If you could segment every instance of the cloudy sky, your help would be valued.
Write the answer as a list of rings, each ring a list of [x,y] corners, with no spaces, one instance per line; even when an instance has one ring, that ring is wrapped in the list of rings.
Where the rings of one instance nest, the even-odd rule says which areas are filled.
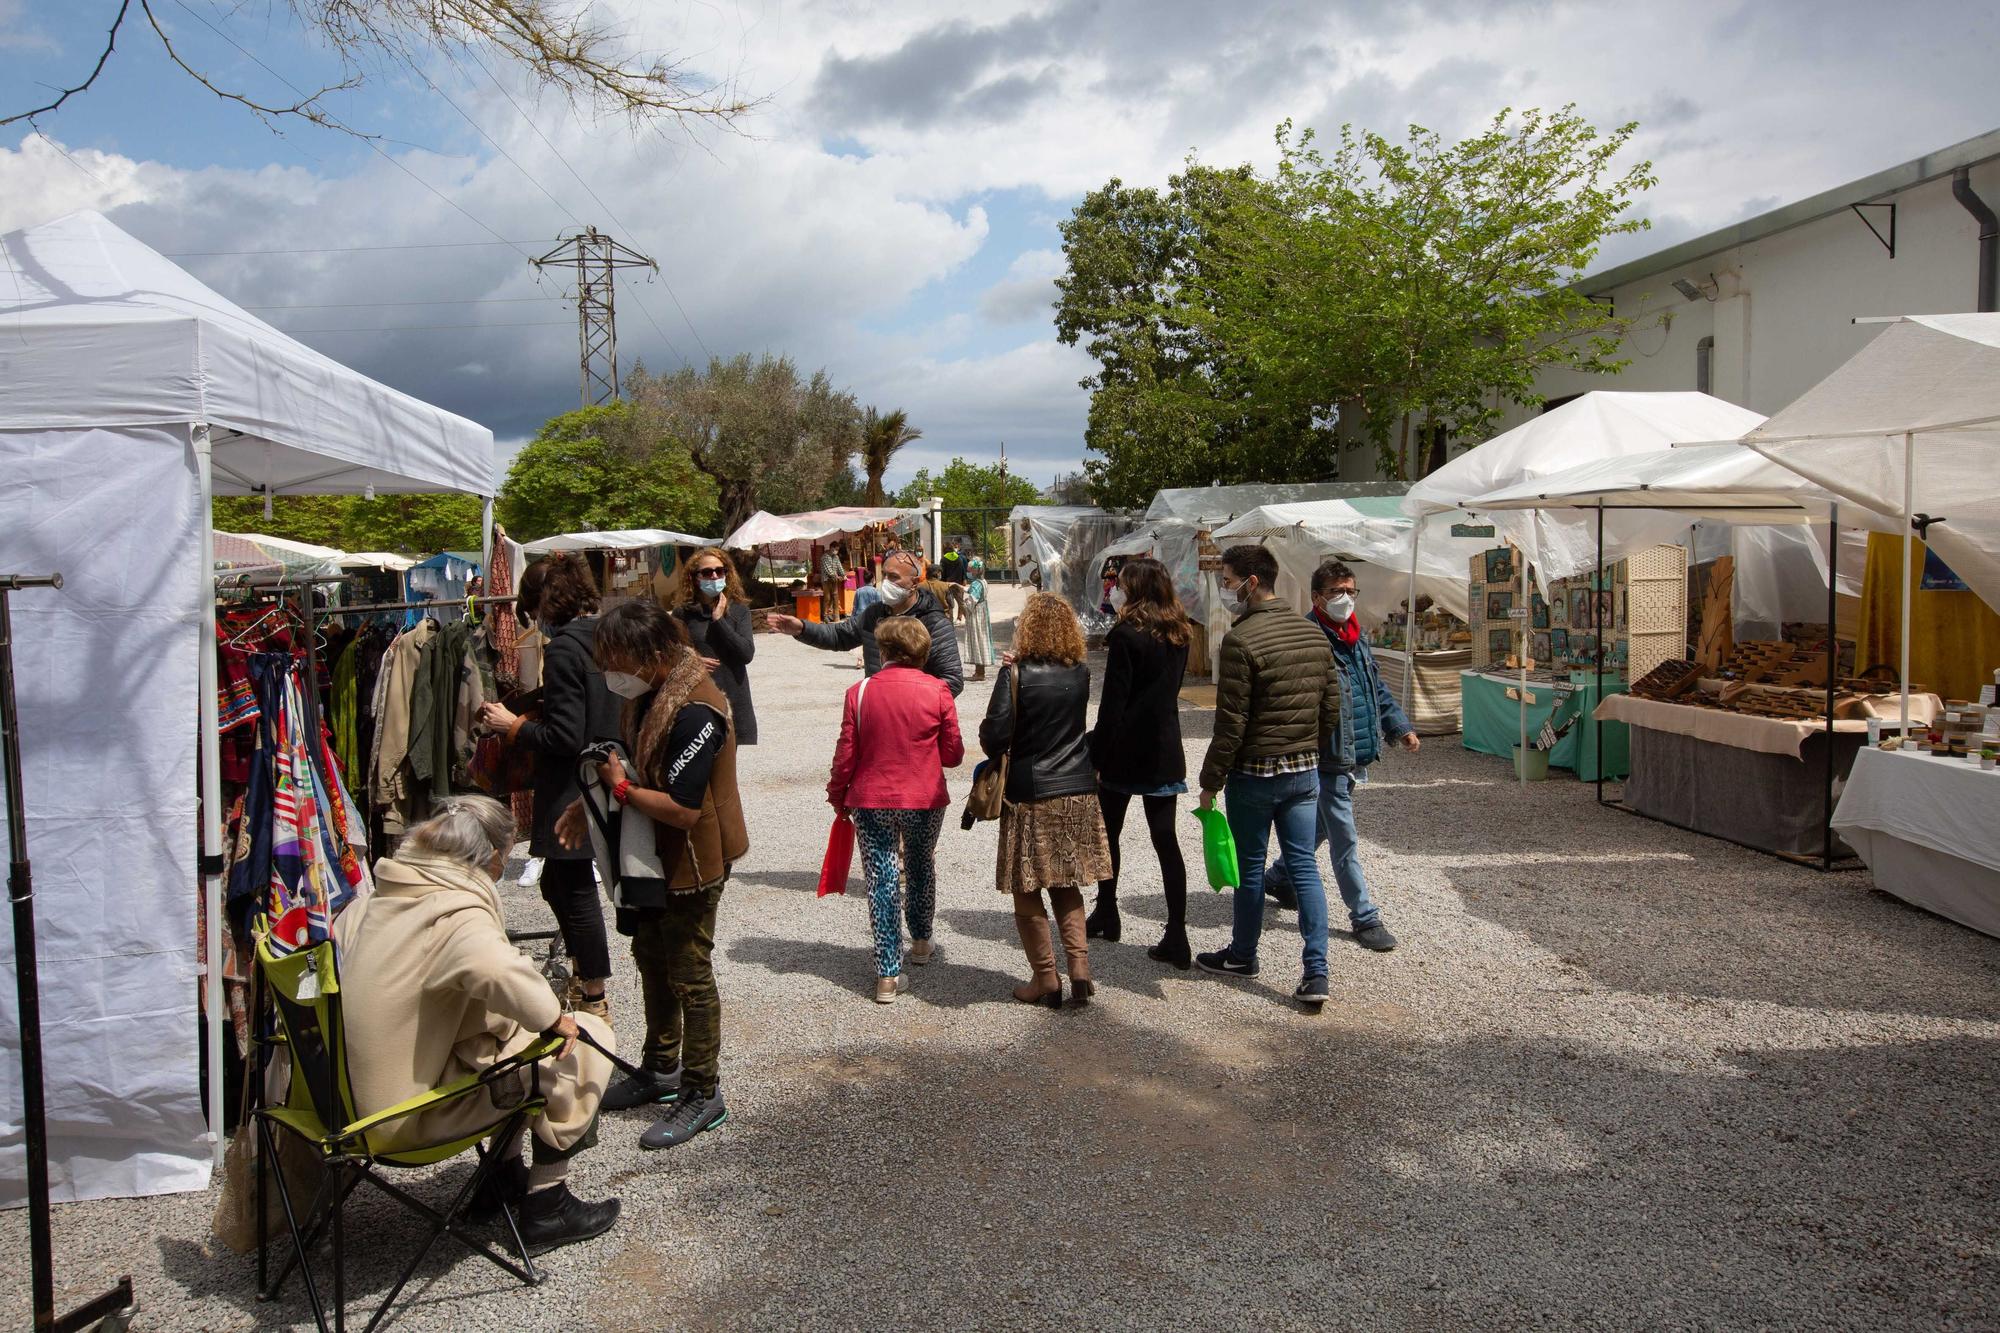
[[[1891,11],[1857,0],[1634,6],[1465,0],[1292,4],[1281,0],[1085,0],[898,3],[620,0],[597,7],[634,48],[668,53],[762,101],[737,133],[642,130],[580,118],[483,52],[379,74],[327,103],[347,123],[384,136],[376,146],[302,124],[277,135],[176,71],[136,10],[97,87],[40,121],[42,132],[0,131],[0,231],[95,206],[239,303],[365,372],[490,425],[508,453],[547,417],[577,405],[575,324],[558,278],[536,279],[525,259],[583,223],[606,229],[661,261],[661,277],[619,291],[622,357],[659,368],[741,352],[779,352],[828,371],[866,403],[905,408],[926,433],[891,477],[959,455],[987,461],[1004,441],[1015,469],[1042,481],[1080,464],[1086,358],[1054,341],[1048,307],[1060,262],[1058,224],[1082,194],[1112,178],[1159,184],[1192,150],[1209,162],[1269,161],[1276,122],[1468,131],[1502,107],[1574,103],[1597,123],[1641,122],[1634,150],[1654,161],[1661,181],[1644,205],[1654,229],[1605,253],[1613,263],[1997,127],[1990,64],[2000,26],[1984,1],[1920,3]],[[221,83],[273,104],[339,80],[337,68],[274,0],[154,0],[153,9],[183,55]],[[0,115],[28,108],[89,70],[118,0],[0,0]]]

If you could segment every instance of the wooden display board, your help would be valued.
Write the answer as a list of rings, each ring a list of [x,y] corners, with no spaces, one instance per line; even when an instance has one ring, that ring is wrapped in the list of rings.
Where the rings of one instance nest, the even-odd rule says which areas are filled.
[[[1530,659],[1557,672],[1595,669],[1600,638],[1604,647],[1604,667],[1608,673],[1643,675],[1662,662],[1683,658],[1686,647],[1686,551],[1679,546],[1665,545],[1645,549],[1606,566],[1601,577],[1596,570],[1551,582],[1545,599],[1530,571],[1526,628]],[[1482,667],[1505,660],[1513,652],[1520,588],[1519,553],[1503,546],[1474,556],[1470,563],[1469,605],[1473,663]]]

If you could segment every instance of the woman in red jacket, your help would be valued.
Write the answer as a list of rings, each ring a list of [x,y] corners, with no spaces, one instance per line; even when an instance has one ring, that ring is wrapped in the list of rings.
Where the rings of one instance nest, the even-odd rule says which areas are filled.
[[[935,902],[934,852],[949,798],[942,770],[960,764],[965,750],[950,687],[923,669],[930,653],[930,634],[917,618],[900,616],[881,620],[874,635],[883,655],[884,670],[849,689],[827,792],[831,804],[854,820],[869,892],[877,975],[876,1002],[890,1004],[908,984],[902,974],[902,924],[906,917],[912,942],[909,960],[926,965],[938,955],[931,937]],[[898,888],[907,884],[907,898],[898,911]]]

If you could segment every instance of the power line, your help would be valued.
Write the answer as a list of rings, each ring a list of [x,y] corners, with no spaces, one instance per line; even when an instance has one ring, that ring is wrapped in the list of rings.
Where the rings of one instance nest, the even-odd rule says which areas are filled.
[[[502,246],[513,248],[545,243],[537,240],[513,241],[504,240],[462,242],[390,244],[332,247],[309,247],[231,250],[171,253],[163,256],[169,258],[224,257],[272,255],[326,254],[489,247]]]
[[[327,303],[292,303],[243,305],[244,310],[329,309],[349,309],[416,306],[571,301],[569,296],[539,295],[535,296],[504,298],[444,298],[429,300],[412,300],[369,302]]]
[[[474,51],[468,49],[466,53],[521,118],[579,184],[615,227],[629,235],[633,233],[595,191],[586,180],[520,105]],[[669,295],[688,330],[704,353],[712,358],[713,354],[691,321],[669,282],[656,272],[658,279]],[[658,323],[651,315],[635,283],[633,289],[635,299],[655,329],[674,351],[671,340],[667,340]],[[686,358],[681,356],[682,363],[687,365]]]
[[[553,321],[506,322],[420,326],[364,326],[302,329],[283,329],[279,331],[292,335],[310,336],[325,333],[382,333],[395,332],[547,327],[571,329],[575,327],[569,320]]]

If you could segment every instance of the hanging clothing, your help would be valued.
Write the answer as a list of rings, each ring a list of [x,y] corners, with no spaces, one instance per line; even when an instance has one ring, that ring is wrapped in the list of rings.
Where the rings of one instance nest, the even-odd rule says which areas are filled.
[[[965,586],[964,620],[966,644],[965,664],[984,667],[995,665],[996,659],[992,643],[988,584],[983,576],[975,572],[974,576]]]

